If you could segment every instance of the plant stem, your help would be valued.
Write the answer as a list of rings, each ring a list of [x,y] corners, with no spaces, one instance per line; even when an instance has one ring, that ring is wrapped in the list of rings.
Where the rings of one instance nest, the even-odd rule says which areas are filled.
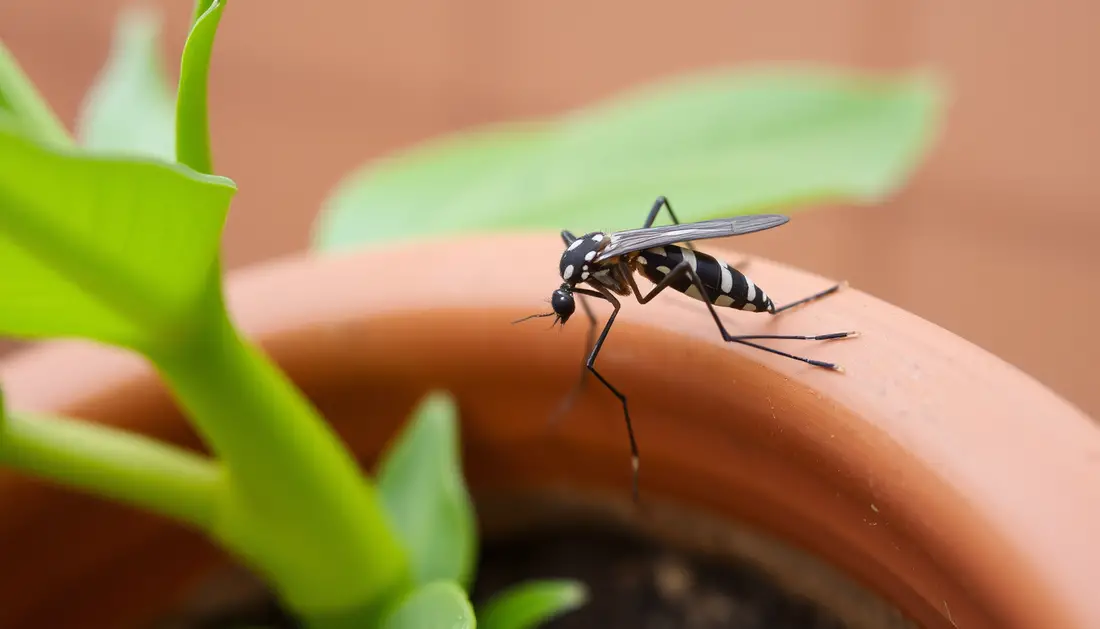
[[[175,344],[169,354],[152,357],[181,404],[226,467],[229,483],[223,512],[211,532],[260,571],[299,614],[339,617],[343,612],[373,607],[407,586],[411,575],[405,553],[394,533],[376,488],[364,478],[353,457],[302,394],[259,350],[242,338],[229,320],[221,300],[220,284],[209,295],[219,304],[200,309],[206,316],[203,327],[186,334],[187,342]]]
[[[13,413],[0,422],[0,463],[72,487],[115,500],[205,529],[210,527],[224,484],[221,467],[203,456],[139,435],[91,422],[51,416],[24,416]]]
[[[19,122],[20,126],[31,131],[35,137],[65,147],[74,145],[72,137],[30,80],[22,70],[15,58],[0,40],[0,109],[8,109]]]

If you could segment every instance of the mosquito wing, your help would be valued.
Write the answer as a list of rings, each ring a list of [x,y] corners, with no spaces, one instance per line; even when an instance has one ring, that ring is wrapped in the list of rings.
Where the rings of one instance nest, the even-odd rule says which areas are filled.
[[[789,221],[787,216],[772,214],[759,214],[709,220],[685,224],[676,224],[620,231],[610,234],[609,244],[602,249],[594,261],[601,261],[636,251],[683,242],[717,238],[751,233],[777,227]]]

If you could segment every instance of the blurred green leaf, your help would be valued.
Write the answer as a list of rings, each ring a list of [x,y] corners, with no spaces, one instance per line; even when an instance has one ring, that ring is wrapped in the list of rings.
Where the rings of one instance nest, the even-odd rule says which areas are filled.
[[[124,159],[50,148],[18,132],[0,126],[0,278],[0,333],[22,337],[79,336],[131,347],[146,347],[156,339],[171,341],[174,329],[217,278],[220,233],[236,186],[228,179],[197,174],[185,167],[142,158]]]
[[[436,234],[508,228],[602,230],[638,227],[656,196],[667,194],[682,220],[786,209],[821,202],[876,202],[899,187],[925,151],[937,119],[939,94],[934,83],[922,77],[873,78],[809,69],[768,67],[734,72],[711,72],[650,85],[550,121],[497,125],[432,141],[363,168],[345,179],[326,203],[314,233],[314,246],[323,249],[342,249],[370,243]]]
[[[458,133],[424,144],[397,156],[382,160],[341,183],[327,202],[314,229],[315,246],[323,248],[341,248],[385,239],[387,235],[405,237],[426,233],[444,233],[505,220],[515,208],[496,203],[480,208],[474,216],[466,214],[464,198],[478,199],[496,193],[511,199],[521,199],[525,191],[523,177],[524,161],[548,144],[550,125],[520,123],[496,125],[471,132]]]
[[[399,606],[384,621],[381,629],[476,629],[477,625],[474,612],[466,594],[458,584],[448,581],[437,581],[424,585],[405,598]]]
[[[61,146],[71,146],[73,142],[66,128],[9,51],[0,40],[0,113],[5,122],[44,142],[48,142]]]
[[[215,37],[226,3],[222,0],[214,0],[195,20],[183,50],[176,125],[177,160],[202,173],[213,173],[208,121],[207,82]],[[204,1],[197,4],[196,9],[208,3]]]
[[[480,626],[484,629],[532,629],[551,619],[578,608],[587,601],[588,593],[583,584],[569,580],[539,580],[516,585],[497,594],[485,604],[478,614]]]
[[[120,14],[114,33],[112,45],[107,61],[85,98],[78,117],[77,130],[82,145],[92,151],[144,155],[172,162],[175,158],[174,118],[176,105],[173,89],[164,72],[164,60],[159,48],[161,25],[160,15],[147,8],[127,7]]]
[[[453,580],[467,588],[471,580],[477,547],[473,505],[465,485],[459,458],[457,411],[453,398],[444,392],[433,392],[423,399],[402,433],[390,447],[379,466],[377,481],[384,503],[409,553],[416,583],[425,583],[442,579]]]

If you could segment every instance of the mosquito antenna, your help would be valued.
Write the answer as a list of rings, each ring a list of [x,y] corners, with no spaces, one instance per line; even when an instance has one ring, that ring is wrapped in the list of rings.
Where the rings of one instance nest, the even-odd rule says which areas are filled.
[[[556,313],[552,312],[547,313],[542,313],[529,315],[516,320],[512,321],[512,324],[514,324],[535,318],[547,317],[552,316],[556,316]]]

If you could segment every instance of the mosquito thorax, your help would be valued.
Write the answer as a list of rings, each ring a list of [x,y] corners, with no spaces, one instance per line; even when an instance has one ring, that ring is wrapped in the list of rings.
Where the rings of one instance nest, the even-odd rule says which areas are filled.
[[[560,274],[563,280],[571,286],[586,280],[596,271],[593,261],[600,251],[607,243],[607,235],[600,232],[592,232],[573,240],[563,253],[560,262]]]

